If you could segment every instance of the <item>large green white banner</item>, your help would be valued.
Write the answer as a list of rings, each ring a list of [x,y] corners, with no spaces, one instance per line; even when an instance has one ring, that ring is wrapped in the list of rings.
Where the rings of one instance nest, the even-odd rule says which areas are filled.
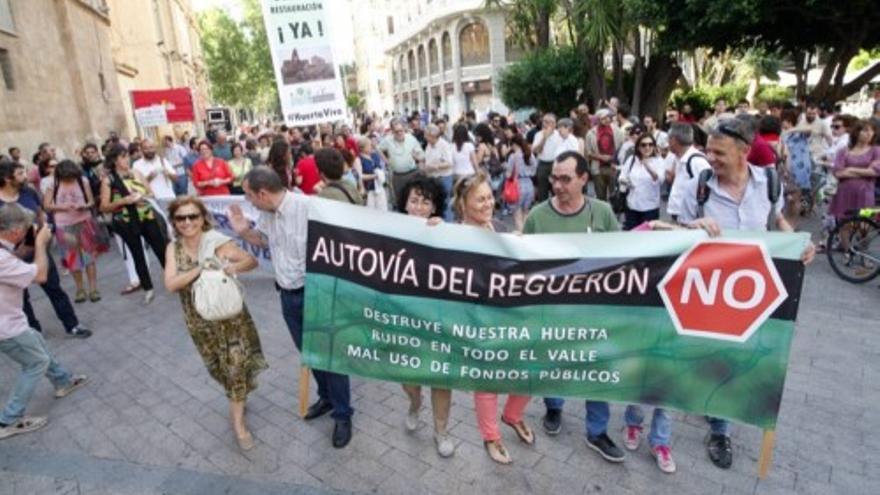
[[[804,269],[798,258],[809,238],[804,234],[727,232],[719,239],[708,239],[703,231],[643,232],[519,236],[452,224],[429,227],[421,219],[316,199],[310,207],[303,361],[311,367],[377,379],[458,389],[583,398],[664,406],[688,412],[718,416],[773,430],[779,410]]]

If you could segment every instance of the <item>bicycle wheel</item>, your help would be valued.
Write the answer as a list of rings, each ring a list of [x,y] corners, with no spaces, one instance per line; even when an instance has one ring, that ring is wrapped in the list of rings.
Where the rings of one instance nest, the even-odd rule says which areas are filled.
[[[839,223],[828,238],[826,249],[827,256],[830,264],[835,273],[843,279],[853,283],[865,283],[880,275],[880,226],[869,218],[850,218]]]

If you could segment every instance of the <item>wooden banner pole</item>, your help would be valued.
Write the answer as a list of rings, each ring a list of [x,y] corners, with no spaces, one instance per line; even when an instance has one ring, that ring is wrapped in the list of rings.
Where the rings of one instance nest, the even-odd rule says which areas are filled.
[[[758,476],[761,480],[765,479],[769,471],[772,461],[772,457],[775,440],[775,430],[764,430],[760,455],[759,460],[759,471]]]
[[[299,381],[299,411],[301,418],[306,416],[309,404],[309,391],[310,369],[301,365]]]

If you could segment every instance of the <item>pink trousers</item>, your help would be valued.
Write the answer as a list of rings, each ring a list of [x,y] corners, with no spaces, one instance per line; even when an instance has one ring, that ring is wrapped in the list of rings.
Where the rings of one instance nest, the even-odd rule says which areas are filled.
[[[499,429],[497,412],[498,406],[498,394],[486,392],[475,392],[474,396],[475,408],[479,430],[484,441],[495,441],[501,439],[501,434]],[[530,400],[530,396],[515,395],[509,394],[502,415],[505,420],[512,423],[516,423],[522,421],[524,411]]]

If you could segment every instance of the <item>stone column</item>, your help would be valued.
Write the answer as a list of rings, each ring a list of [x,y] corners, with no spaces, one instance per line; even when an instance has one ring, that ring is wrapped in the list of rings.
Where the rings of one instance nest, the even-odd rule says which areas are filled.
[[[451,102],[449,102],[450,119],[457,119],[465,107],[464,102],[464,96],[461,83],[460,39],[459,34],[460,22],[455,21],[446,26],[449,31],[452,51],[453,87],[453,97]]]
[[[505,113],[508,108],[502,103],[498,89],[498,75],[506,63],[505,28],[505,18],[502,12],[495,11],[487,13],[485,17],[487,25],[489,39],[491,72],[492,93],[493,93],[491,106],[493,110]]]

